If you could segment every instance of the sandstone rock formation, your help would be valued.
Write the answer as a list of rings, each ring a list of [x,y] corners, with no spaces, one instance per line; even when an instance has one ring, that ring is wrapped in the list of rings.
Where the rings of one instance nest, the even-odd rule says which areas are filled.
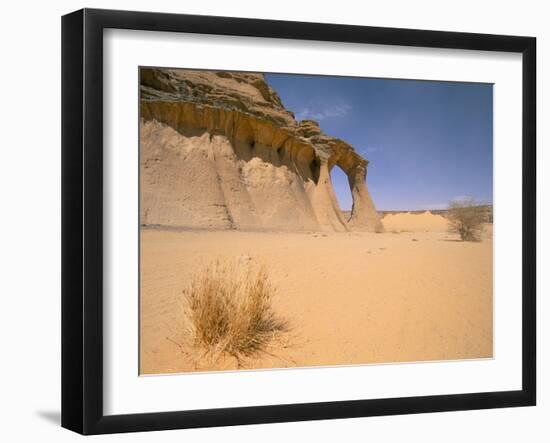
[[[382,228],[366,184],[367,162],[346,142],[322,133],[317,123],[310,120],[296,121],[293,114],[285,109],[278,95],[267,83],[262,74],[141,68],[140,112],[141,224],[199,228],[228,229],[317,230],[337,231],[358,230],[373,231]],[[330,170],[338,166],[347,174],[353,199],[353,207],[349,221],[341,212],[331,183]]]

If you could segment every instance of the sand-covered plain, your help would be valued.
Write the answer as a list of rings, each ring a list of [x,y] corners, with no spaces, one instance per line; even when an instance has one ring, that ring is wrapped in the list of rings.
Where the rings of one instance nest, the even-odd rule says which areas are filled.
[[[181,346],[181,315],[180,302],[183,291],[197,272],[216,259],[238,262],[248,261],[265,266],[276,289],[273,304],[276,314],[288,321],[291,330],[259,356],[247,360],[241,368],[293,367],[482,358],[492,357],[493,348],[492,243],[489,230],[481,242],[462,242],[442,229],[406,226],[406,216],[400,225],[393,225],[384,233],[305,233],[141,229],[140,355],[140,373],[149,374],[228,369],[238,369],[237,362],[228,357],[215,363],[198,363]]]

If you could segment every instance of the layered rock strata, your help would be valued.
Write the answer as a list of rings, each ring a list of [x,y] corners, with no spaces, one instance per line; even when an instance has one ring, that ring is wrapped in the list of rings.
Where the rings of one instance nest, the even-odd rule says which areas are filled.
[[[354,230],[374,231],[382,228],[366,184],[368,161],[362,157],[346,142],[323,133],[316,122],[309,120],[296,121],[292,112],[285,109],[278,95],[267,83],[262,74],[142,68],[140,72],[140,172],[141,224],[194,228],[222,229],[311,230],[341,231]],[[333,167],[340,167],[347,175],[353,199],[351,215],[347,220],[340,209],[331,183],[330,172]]]

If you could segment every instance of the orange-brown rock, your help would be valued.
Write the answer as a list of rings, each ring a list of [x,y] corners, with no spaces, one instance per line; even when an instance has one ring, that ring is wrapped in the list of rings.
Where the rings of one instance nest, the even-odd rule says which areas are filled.
[[[296,121],[293,114],[284,108],[278,95],[267,83],[262,74],[141,68],[140,109],[141,223],[145,225],[159,225],[198,228],[230,229],[320,230],[346,231],[351,229],[373,231],[382,227],[366,185],[367,161],[346,142],[323,133],[316,122],[310,120]],[[330,169],[338,166],[347,174],[353,199],[353,207],[348,221],[339,208],[330,178]]]

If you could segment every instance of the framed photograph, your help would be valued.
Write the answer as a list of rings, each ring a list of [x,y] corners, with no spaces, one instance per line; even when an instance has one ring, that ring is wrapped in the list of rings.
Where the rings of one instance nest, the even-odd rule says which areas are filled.
[[[536,229],[535,78],[536,43],[535,38],[251,19],[83,9],[62,17],[62,426],[83,434],[92,434],[524,406],[536,403]]]

